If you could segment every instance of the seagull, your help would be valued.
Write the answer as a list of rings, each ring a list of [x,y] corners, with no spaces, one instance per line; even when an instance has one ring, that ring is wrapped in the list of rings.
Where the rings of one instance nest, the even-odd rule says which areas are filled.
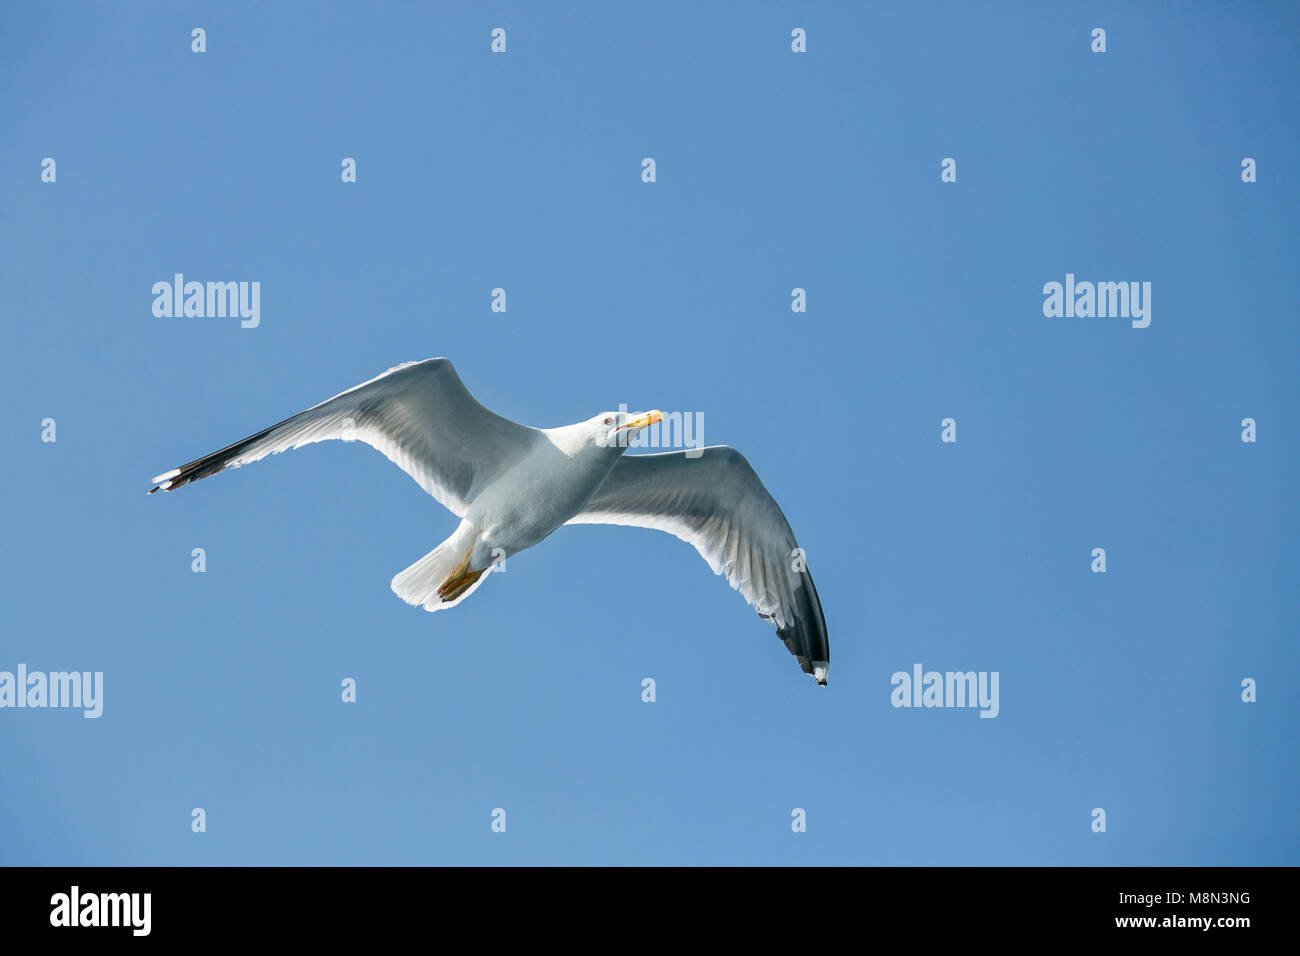
[[[391,588],[403,601],[433,612],[455,606],[475,592],[500,561],[537,544],[563,525],[610,524],[662,530],[690,544],[776,631],[803,671],[825,686],[829,667],[828,635],[818,594],[788,521],[744,456],[729,446],[715,446],[656,454],[625,455],[631,437],[662,420],[662,412],[604,412],[574,425],[534,429],[495,414],[474,399],[446,357],[403,364],[247,438],[153,478],[150,493],[175,490],[197,480],[300,446],[333,439],[363,441],[383,454],[462,521],[450,537],[392,579]]]

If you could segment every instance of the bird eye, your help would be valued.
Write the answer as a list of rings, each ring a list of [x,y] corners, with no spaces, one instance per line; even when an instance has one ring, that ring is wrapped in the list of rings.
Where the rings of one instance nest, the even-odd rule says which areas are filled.
[[[612,418],[607,416],[604,420],[604,425],[608,426],[608,425],[612,424]]]

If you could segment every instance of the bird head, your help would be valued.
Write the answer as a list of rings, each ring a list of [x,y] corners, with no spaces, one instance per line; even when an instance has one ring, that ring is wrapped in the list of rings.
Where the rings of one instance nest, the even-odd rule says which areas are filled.
[[[619,448],[626,448],[637,433],[650,426],[662,422],[662,413],[658,410],[652,410],[647,412],[637,413],[622,411],[610,411],[601,413],[590,420],[594,444],[602,447]]]

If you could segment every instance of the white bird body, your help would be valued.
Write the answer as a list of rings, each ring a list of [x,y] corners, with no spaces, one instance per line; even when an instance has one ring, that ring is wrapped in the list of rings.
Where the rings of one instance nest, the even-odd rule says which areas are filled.
[[[503,474],[474,501],[465,519],[479,529],[484,544],[489,549],[501,547],[508,556],[535,545],[580,512],[616,463],[619,449],[594,447],[590,441],[580,441],[589,429],[584,424],[539,430],[541,436],[525,458]]]
[[[577,440],[583,425],[538,430],[539,438],[520,461],[502,473],[475,498],[455,533],[433,552],[453,559],[468,554],[467,569],[474,572],[489,569],[500,561],[535,545],[576,516],[606,478],[618,455]],[[477,588],[477,582],[455,600],[437,600],[436,578],[455,569],[433,561],[399,585],[395,578],[394,589],[403,599],[432,611],[455,606]]]
[[[825,685],[829,664],[829,644],[819,598],[785,517],[744,458],[732,448],[714,445],[692,457],[680,452],[625,457],[628,436],[661,420],[660,413],[607,412],[573,425],[538,430],[495,415],[472,398],[446,358],[402,365],[231,446],[156,477],[151,492],[173,490],[194,481],[300,445],[331,439],[360,440],[381,451],[462,521],[449,539],[393,578],[392,588],[404,601],[434,611],[456,606],[479,588],[494,564],[538,543],[565,524],[622,524],[664,530],[689,543],[770,622],[804,669]]]

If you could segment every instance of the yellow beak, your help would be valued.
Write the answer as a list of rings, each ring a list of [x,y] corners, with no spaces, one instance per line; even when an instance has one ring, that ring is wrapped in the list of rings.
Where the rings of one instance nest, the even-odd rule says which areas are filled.
[[[658,410],[652,410],[623,425],[619,426],[618,430],[629,429],[640,429],[662,422],[662,413]]]

